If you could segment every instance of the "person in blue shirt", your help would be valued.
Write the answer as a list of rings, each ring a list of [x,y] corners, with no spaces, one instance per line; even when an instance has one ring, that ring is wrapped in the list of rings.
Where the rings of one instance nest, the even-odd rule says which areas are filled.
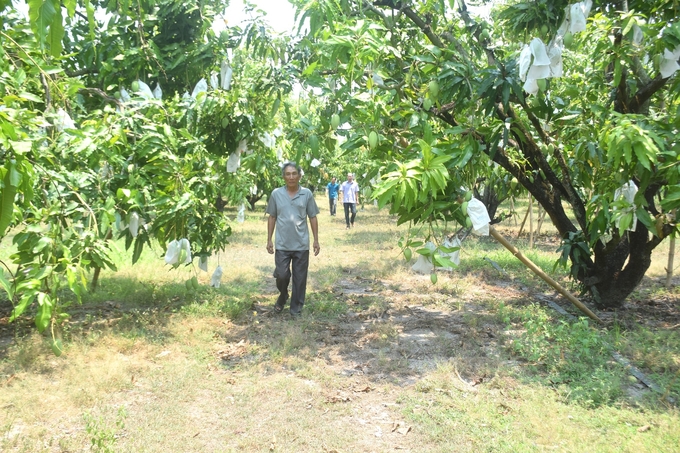
[[[336,181],[336,177],[332,177],[331,182],[327,186],[327,191],[329,199],[329,203],[330,213],[331,216],[335,216],[336,214],[338,195],[340,185]]]

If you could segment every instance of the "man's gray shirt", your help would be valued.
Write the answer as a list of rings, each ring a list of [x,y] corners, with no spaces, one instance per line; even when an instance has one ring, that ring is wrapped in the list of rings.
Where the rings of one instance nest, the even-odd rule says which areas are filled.
[[[285,186],[274,190],[269,199],[266,211],[270,216],[276,217],[275,236],[275,246],[276,250],[297,251],[309,250],[309,233],[307,217],[312,218],[316,217],[319,211],[312,193],[309,189],[299,186],[299,190],[294,197],[290,197]]]

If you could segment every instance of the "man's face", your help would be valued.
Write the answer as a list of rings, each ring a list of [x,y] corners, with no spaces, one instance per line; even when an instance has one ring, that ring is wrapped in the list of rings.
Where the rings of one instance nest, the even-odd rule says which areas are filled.
[[[351,183],[353,180],[353,176],[352,174],[348,174],[347,177],[347,181]]]
[[[334,176],[331,181],[334,185],[336,183],[336,179]]]
[[[298,186],[301,176],[295,167],[291,166],[287,166],[284,170],[284,179],[288,188],[295,188]]]

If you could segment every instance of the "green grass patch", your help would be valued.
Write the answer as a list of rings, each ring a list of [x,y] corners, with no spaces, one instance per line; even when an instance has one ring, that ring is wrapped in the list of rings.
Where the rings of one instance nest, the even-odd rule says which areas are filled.
[[[556,319],[544,308],[536,305],[515,309],[511,309],[501,304],[497,314],[515,333],[507,344],[510,353],[527,361],[536,378],[543,384],[554,387],[566,400],[593,407],[612,403],[622,396],[625,371],[622,366],[611,359],[612,349],[605,336],[592,326],[587,318],[581,318],[574,322]]]

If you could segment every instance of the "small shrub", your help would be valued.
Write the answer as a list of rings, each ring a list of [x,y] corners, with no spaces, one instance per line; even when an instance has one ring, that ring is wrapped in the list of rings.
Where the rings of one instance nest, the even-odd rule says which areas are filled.
[[[107,453],[112,453],[116,452],[115,445],[117,438],[117,430],[123,430],[125,426],[125,421],[127,414],[124,407],[119,408],[116,418],[115,428],[108,426],[103,417],[95,417],[88,413],[84,413],[84,418],[87,432],[90,437],[92,450],[96,452]]]

